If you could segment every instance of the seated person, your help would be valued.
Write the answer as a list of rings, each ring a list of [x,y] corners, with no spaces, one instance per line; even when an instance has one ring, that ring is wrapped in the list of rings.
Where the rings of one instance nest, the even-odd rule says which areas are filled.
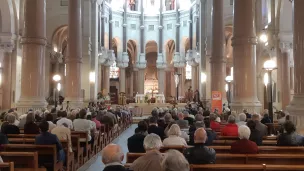
[[[7,124],[4,125],[3,123],[1,130],[2,133],[7,135],[8,134],[20,134],[20,130],[18,126],[14,125],[16,117],[14,116],[16,115],[11,114],[7,114],[6,117]]]
[[[187,146],[187,143],[184,138],[181,137],[181,132],[180,128],[177,124],[173,124],[170,128],[168,132],[168,136],[170,136],[164,140],[163,143],[164,146]]]
[[[247,123],[247,125],[249,128],[251,132],[249,140],[254,142],[259,146],[263,145],[262,144],[263,138],[263,136],[261,136],[260,132],[255,128],[256,126],[256,122],[252,120],[249,120]]]
[[[1,133],[0,134],[0,145],[6,144],[10,144],[9,143],[7,136]]]
[[[187,120],[189,124],[189,125],[193,125],[194,123],[194,118],[192,118],[187,110],[184,110],[183,112],[184,116],[184,120]]]
[[[165,137],[164,129],[160,127],[158,127],[157,122],[157,118],[155,117],[150,117],[149,120],[148,134],[152,133],[156,134],[163,140]]]
[[[65,158],[65,154],[61,144],[59,140],[56,135],[52,134],[49,131],[48,133],[49,127],[49,125],[47,121],[42,121],[39,126],[41,133],[40,135],[36,136],[35,140],[35,144],[40,145],[56,145],[57,153],[57,160],[64,163]]]
[[[48,112],[45,116],[45,120],[49,123],[49,131],[50,131],[57,126],[56,125],[56,124],[53,123],[53,115],[49,113]]]
[[[103,149],[101,153],[102,159],[102,161],[105,165],[105,167],[103,171],[127,171],[124,167],[122,163],[122,162],[124,158],[124,154],[120,146],[115,144],[109,144]]]
[[[211,116],[209,117],[210,121],[210,128],[215,131],[220,131],[220,127],[221,127],[219,122],[216,121],[217,117],[217,115],[213,113],[209,115]]]
[[[258,147],[256,143],[249,140],[250,134],[251,133],[249,128],[245,125],[243,125],[238,128],[238,132],[240,140],[235,141],[237,142],[232,143],[231,148],[231,153],[244,154],[257,154],[258,152]]]
[[[231,114],[228,118],[228,124],[222,129],[221,134],[223,136],[238,136],[238,127],[236,123],[235,125],[235,117],[232,115]]]
[[[35,122],[35,114],[33,113],[29,113],[26,117],[26,122],[24,126],[24,134],[38,134],[40,133],[38,125]]]
[[[262,120],[261,121],[262,124],[265,124],[272,123],[271,118],[270,118],[268,113],[265,113]]]
[[[128,148],[129,152],[134,153],[145,153],[144,144],[144,138],[146,137],[147,133],[148,126],[146,122],[144,121],[140,121],[138,124],[138,126],[134,135],[129,138],[128,139]]]
[[[163,159],[162,166],[162,171],[189,171],[190,169],[190,167],[188,161],[187,161],[182,153],[176,150],[168,150],[165,154],[165,158]]]
[[[146,151],[146,154],[140,157],[133,162],[130,168],[133,171],[161,171],[161,163],[163,159],[163,156],[159,151],[162,146],[162,142],[160,137],[157,135],[153,133],[147,135],[144,140],[144,147]]]
[[[210,128],[210,121],[208,120],[206,120],[204,121],[205,125],[205,130],[207,134],[207,139],[205,143],[206,146],[208,146],[212,145],[214,139],[215,140],[217,137],[217,133],[213,130]]]
[[[71,130],[69,129],[67,124],[65,123],[63,123],[63,124],[59,126],[59,125],[52,129],[51,132],[51,133],[56,135],[59,140],[67,140],[69,144],[70,148],[69,151],[72,152],[74,151],[72,151],[71,136]]]
[[[277,145],[280,146],[303,146],[304,144],[303,137],[296,132],[296,128],[294,124],[290,121],[286,121],[283,125],[284,131],[286,133],[281,134],[278,136]]]
[[[80,118],[74,120],[73,122],[73,126],[75,131],[80,131],[87,132],[88,134],[88,140],[90,144],[93,142],[94,142],[94,136],[91,136],[91,130],[95,129],[94,128],[90,121],[86,119],[87,111],[85,109],[81,109],[83,110],[80,110],[79,114]]]
[[[184,151],[184,154],[186,158],[190,164],[214,164],[216,160],[216,153],[214,149],[204,146],[207,139],[207,134],[204,128],[199,128],[195,131],[194,138],[194,147],[189,148]]]
[[[237,127],[244,125],[246,125],[246,123],[247,118],[246,114],[242,113],[240,114],[239,115],[239,122],[235,123],[239,126]]]
[[[66,111],[61,111],[61,119],[58,120],[56,124],[59,126],[63,125],[63,123],[66,123],[66,126],[67,124],[69,129],[73,129],[73,122],[69,119],[66,117],[68,116]]]

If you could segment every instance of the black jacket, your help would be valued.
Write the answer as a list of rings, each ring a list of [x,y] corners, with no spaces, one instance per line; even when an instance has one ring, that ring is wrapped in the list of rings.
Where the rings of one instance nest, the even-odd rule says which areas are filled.
[[[129,138],[128,139],[128,149],[130,153],[145,153],[145,150],[143,144],[145,136],[144,133],[142,133],[140,132],[135,134]]]
[[[111,165],[113,166],[109,166],[105,167],[103,171],[126,171],[128,170],[123,167],[124,166],[116,165]]]
[[[216,153],[214,149],[204,146],[204,144],[195,144],[194,147],[189,148],[184,151],[184,155],[190,164],[215,164],[216,160]]]
[[[159,135],[162,140],[166,139],[165,138],[164,129],[160,127],[158,127],[155,125],[151,125],[150,127],[149,125],[148,132],[149,134],[152,133]]]
[[[259,146],[263,145],[262,144],[263,138],[263,136],[261,136],[259,131],[255,129],[251,129],[251,132],[249,140],[253,141],[254,142]]]

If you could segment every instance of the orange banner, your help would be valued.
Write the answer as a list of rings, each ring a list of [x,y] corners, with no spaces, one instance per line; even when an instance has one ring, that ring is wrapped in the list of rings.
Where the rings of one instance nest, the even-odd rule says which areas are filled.
[[[212,97],[211,108],[211,112],[215,112],[213,111],[217,110],[219,115],[220,114],[221,114],[223,109],[222,102],[222,93],[219,91],[212,91]]]

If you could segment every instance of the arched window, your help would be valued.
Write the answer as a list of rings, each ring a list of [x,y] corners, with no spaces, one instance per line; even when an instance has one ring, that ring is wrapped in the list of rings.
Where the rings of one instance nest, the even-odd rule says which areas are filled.
[[[191,80],[192,78],[192,73],[191,75],[192,69],[191,64],[190,66],[188,62],[187,61],[186,68],[186,80]]]
[[[110,79],[118,79],[119,77],[119,69],[116,65],[116,61],[114,61],[114,62],[110,67]]]

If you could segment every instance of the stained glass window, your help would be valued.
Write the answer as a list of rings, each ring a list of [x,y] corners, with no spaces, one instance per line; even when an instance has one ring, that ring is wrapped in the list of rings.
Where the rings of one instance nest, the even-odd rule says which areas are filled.
[[[119,78],[119,67],[116,66],[116,61],[114,61],[114,62],[110,67],[110,79],[115,79]]]
[[[186,68],[186,80],[191,80],[192,78],[192,73],[191,75],[192,69],[191,64],[190,66],[188,62],[187,61]]]

